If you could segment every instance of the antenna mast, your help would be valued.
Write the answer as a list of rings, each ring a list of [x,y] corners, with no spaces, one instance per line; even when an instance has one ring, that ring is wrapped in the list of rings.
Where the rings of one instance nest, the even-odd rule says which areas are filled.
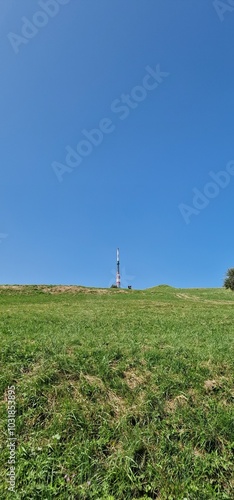
[[[120,288],[121,281],[120,278],[120,257],[119,248],[117,248],[117,263],[116,280],[116,284],[117,288]]]

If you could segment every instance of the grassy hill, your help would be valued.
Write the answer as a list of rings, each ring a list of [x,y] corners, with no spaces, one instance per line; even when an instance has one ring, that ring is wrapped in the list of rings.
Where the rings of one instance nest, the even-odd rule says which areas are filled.
[[[234,388],[233,383],[234,347],[234,293],[221,289],[176,289],[164,285],[143,291],[54,286],[1,286],[0,291],[1,393],[0,419],[1,423],[1,475],[0,498],[35,499],[65,499],[126,500],[130,499],[191,500],[234,499]],[[15,385],[17,450],[16,457],[16,494],[8,493],[7,477],[9,452],[7,445],[7,387]]]

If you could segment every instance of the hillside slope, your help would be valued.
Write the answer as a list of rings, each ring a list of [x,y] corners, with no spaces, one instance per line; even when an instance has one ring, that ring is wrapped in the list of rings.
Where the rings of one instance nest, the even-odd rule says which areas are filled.
[[[176,289],[165,285],[142,291],[35,285],[31,286],[0,286],[1,395],[1,475],[0,498],[13,498],[12,493],[7,493],[7,479],[9,452],[7,445],[7,387],[15,386],[17,451],[16,456],[16,499],[50,499],[54,498],[120,500],[145,499],[175,500],[234,499],[234,456],[234,388],[233,384],[234,362],[234,293],[221,289]]]

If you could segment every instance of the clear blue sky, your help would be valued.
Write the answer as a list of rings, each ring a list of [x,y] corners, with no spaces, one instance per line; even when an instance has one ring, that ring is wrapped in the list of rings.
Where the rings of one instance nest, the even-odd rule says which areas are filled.
[[[209,172],[225,170],[228,162],[234,159],[233,117],[234,113],[234,9],[230,7],[221,19],[210,0],[60,0],[59,12],[53,12],[53,17],[37,16],[42,9],[39,0],[1,0],[0,43],[1,69],[0,81],[1,197],[0,233],[8,236],[0,238],[1,283],[81,284],[86,286],[107,287],[114,279],[116,247],[120,247],[121,264],[125,283],[137,288],[145,288],[164,283],[179,287],[220,287],[227,267],[234,267],[234,243],[233,220],[234,177],[199,213],[191,213],[187,224],[179,208],[181,202],[193,208],[194,188],[203,191],[211,180]],[[104,118],[109,119],[109,134],[105,133],[99,146],[91,146],[92,150],[76,168],[63,173],[61,183],[52,167],[55,161],[66,166],[67,145],[75,150],[84,138],[82,131],[97,128]],[[169,73],[155,89],[148,90],[145,98],[140,88],[149,66],[154,72],[158,64],[162,73]],[[143,100],[137,102],[132,98],[127,117],[122,121],[123,112],[118,111],[123,96],[132,93]],[[32,33],[24,18],[46,24]],[[151,86],[157,81],[150,77]]]

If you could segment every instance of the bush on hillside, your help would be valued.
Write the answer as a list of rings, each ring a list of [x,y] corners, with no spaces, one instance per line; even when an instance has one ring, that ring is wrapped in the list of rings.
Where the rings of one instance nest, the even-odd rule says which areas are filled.
[[[230,290],[234,291],[234,268],[229,268],[226,274],[226,276],[224,282],[224,287],[227,289],[232,289]]]

